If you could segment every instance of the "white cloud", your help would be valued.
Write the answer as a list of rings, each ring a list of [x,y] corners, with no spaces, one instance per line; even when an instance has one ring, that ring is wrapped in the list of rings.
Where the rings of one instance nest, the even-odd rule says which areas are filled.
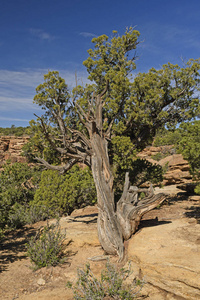
[[[91,38],[96,37],[98,36],[94,34],[89,32],[80,32],[80,35],[87,38],[89,37],[93,37]]]
[[[33,104],[33,98],[35,94],[35,89],[39,84],[43,82],[43,76],[48,73],[48,69],[25,69],[27,70],[20,71],[0,70],[0,112],[7,112],[5,113],[16,111],[34,111],[39,109],[38,105]],[[60,76],[65,79],[65,80],[68,85],[69,89],[71,89],[75,86],[76,82],[75,77],[75,72],[70,71],[66,70],[59,70]],[[82,85],[88,82],[86,72],[81,71],[77,73],[78,84]]]
[[[41,29],[31,28],[30,29],[30,33],[34,36],[42,40],[46,40],[50,41],[55,39],[56,37],[48,33]]]
[[[49,70],[32,70],[26,69],[28,70],[20,71],[0,70],[0,87],[6,86],[10,86],[11,89],[13,85],[27,87],[35,87],[42,81],[43,75]]]
[[[29,119],[17,118],[3,117],[0,116],[0,120],[5,121],[10,121],[25,122],[29,122],[30,120]]]
[[[24,110],[28,110],[33,107],[32,99],[31,98],[27,99],[29,98],[11,97],[0,96],[0,102],[1,112],[4,111],[11,111],[23,109]]]

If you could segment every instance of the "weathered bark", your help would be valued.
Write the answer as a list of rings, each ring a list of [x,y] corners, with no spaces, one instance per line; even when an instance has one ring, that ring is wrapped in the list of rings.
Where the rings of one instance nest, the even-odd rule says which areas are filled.
[[[143,215],[156,207],[164,201],[166,197],[165,195],[161,193],[156,195],[154,195],[152,184],[149,189],[140,189],[135,186],[130,186],[129,175],[130,174],[126,173],[125,183],[124,186],[124,190],[121,198],[117,204],[117,218],[121,226],[123,236],[124,240],[129,239],[134,232],[138,229],[138,226]],[[139,201],[139,193],[144,192],[147,196]]]
[[[99,136],[98,134],[94,134],[91,143],[93,149],[92,164],[92,170],[94,181],[96,186],[99,212],[97,226],[98,224],[98,234],[101,245],[106,252],[110,254],[117,254],[122,261],[124,254],[124,247],[123,242],[131,237],[131,236],[137,229],[143,215],[154,208],[165,200],[165,195],[163,194],[154,195],[152,186],[148,189],[139,189],[130,185],[129,176],[127,172],[126,176],[124,190],[121,198],[117,204],[117,208],[115,208],[113,186],[113,176],[111,172],[107,150],[107,141]],[[139,201],[138,195],[141,191],[146,193],[146,197]]]
[[[115,212],[115,208],[113,186],[113,176],[111,172],[107,150],[107,143],[105,139],[101,139],[100,136],[95,134],[91,142],[93,150],[92,163],[92,170],[94,181],[96,186],[99,212],[98,217],[98,234],[100,242],[105,251],[110,254],[118,254],[122,259],[124,251],[122,231]]]

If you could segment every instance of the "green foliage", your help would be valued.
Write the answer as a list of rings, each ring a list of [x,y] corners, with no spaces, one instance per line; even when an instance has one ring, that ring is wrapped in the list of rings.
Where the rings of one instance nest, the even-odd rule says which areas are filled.
[[[182,154],[184,158],[188,160],[190,164],[191,168],[191,171],[194,177],[194,178],[198,179],[200,176],[200,120],[189,123],[182,123],[178,129],[180,133],[181,137],[180,141],[179,141],[177,146],[178,150],[178,152]]]
[[[23,211],[23,206],[25,208],[31,200],[33,200],[34,195],[36,186],[38,179],[38,169],[29,167],[28,164],[22,163],[15,163],[12,165],[8,162],[4,167],[4,168],[0,174],[0,228],[4,229],[6,225],[14,225],[14,227],[19,227],[24,224]],[[17,217],[16,212],[18,215]]]
[[[21,136],[28,135],[29,129],[29,127],[16,127],[13,125],[9,128],[4,128],[0,127],[0,136]]]
[[[62,253],[63,249],[63,243],[65,238],[65,234],[61,232],[61,230],[59,226],[59,221],[55,224],[49,225],[48,221],[46,226],[40,231],[36,234],[36,236],[31,238],[28,244],[26,244],[27,248],[27,254],[31,261],[34,265],[34,269],[36,269],[49,266],[54,266],[61,262]]]
[[[56,216],[56,212],[52,212],[48,207],[43,205],[44,206],[35,205],[33,201],[28,204],[23,204],[15,203],[10,211],[8,216],[7,225],[9,228],[16,229],[21,227],[27,224],[31,224],[48,219],[48,218]]]
[[[41,176],[41,180],[39,184],[39,187],[36,192],[34,198],[34,205],[45,205],[53,212],[57,211],[60,214],[70,214],[74,209],[89,205],[92,205],[96,203],[96,192],[94,182],[92,177],[91,172],[87,167],[83,169],[76,165],[69,171],[64,175],[59,174],[57,171],[47,170],[43,171]]]
[[[117,270],[115,266],[109,263],[109,260],[106,265],[106,269],[102,271],[101,275],[101,279],[99,280],[94,276],[90,268],[90,264],[87,264],[85,270],[78,269],[78,279],[74,287],[69,281],[67,286],[73,289],[74,295],[74,299],[78,300],[82,299],[89,300],[87,299],[97,300],[101,300],[106,297],[110,297],[117,300],[128,300],[135,299],[142,287],[141,281],[133,281],[132,285],[126,285],[125,280],[129,277],[131,273],[130,269],[127,270],[123,269]]]
[[[148,73],[139,73],[136,77],[133,84],[135,92],[132,99],[135,108],[132,114],[136,119],[138,118],[144,123],[156,127],[164,121],[169,125],[193,118],[199,111],[199,100],[194,93],[194,87],[199,88],[199,60],[189,60],[182,68],[177,65],[173,65],[169,63],[163,66],[161,70],[150,69]],[[141,112],[138,116],[135,114]]]
[[[139,186],[143,183],[147,181],[149,181],[153,183],[154,184],[161,182],[163,179],[163,175],[162,168],[160,165],[154,164],[144,159],[137,159],[133,162],[130,174],[131,179],[132,178],[134,178],[133,184]]]
[[[140,33],[131,27],[126,30],[125,35],[119,36],[117,31],[113,31],[113,35],[110,40],[108,36],[104,35],[92,39],[92,43],[94,44],[94,48],[88,50],[89,58],[82,63],[87,69],[89,76],[88,78],[93,82],[95,82],[95,89],[97,93],[101,92],[105,87],[109,80],[109,90],[104,108],[105,117],[109,118],[109,120],[117,114],[125,101],[130,94],[131,84],[131,73],[136,68],[135,59],[135,54],[133,50],[135,50],[137,46]]]
[[[115,189],[116,201],[119,199],[123,191],[125,174],[128,170],[129,171],[131,184],[133,185],[140,186],[144,183],[148,181],[152,183],[153,184],[159,184],[162,182],[163,178],[163,169],[160,165],[154,164],[144,159],[136,158],[138,159],[133,160],[131,164],[128,167],[128,169],[124,169],[118,168],[116,173],[115,176],[114,187]]]
[[[119,168],[123,170],[128,168],[131,166],[136,155],[136,150],[135,150],[131,141],[130,137],[124,136],[114,136],[111,141],[112,147],[110,152],[110,154],[112,150],[112,163],[115,170]]]
[[[20,228],[26,224],[26,212],[25,205],[23,205],[19,203],[14,203],[14,204],[11,209],[9,213],[8,218],[7,224],[9,228],[17,229]]]
[[[200,195],[200,184],[197,184],[196,188],[194,190],[197,195]]]
[[[44,75],[44,83],[39,85],[36,89],[37,94],[34,98],[34,103],[38,104],[42,109],[46,110],[46,116],[48,116],[50,111],[59,112],[62,116],[66,113],[68,101],[69,101],[69,91],[64,79],[63,79],[59,76],[59,72],[55,71],[51,71],[47,73],[49,74]],[[58,107],[57,98],[59,97],[59,98],[60,103],[62,105]],[[51,113],[51,118],[53,118],[53,116]],[[56,118],[54,121],[57,122]]]
[[[154,146],[158,146],[173,145],[177,145],[181,138],[181,134],[177,129],[172,131],[173,130],[171,130],[164,129],[159,132],[158,133],[155,138],[154,142]]]
[[[30,141],[23,148],[23,153],[30,161],[34,161],[34,157],[41,157],[48,161],[52,164],[60,164],[63,157],[59,157],[56,147],[61,145],[58,127],[59,125],[63,130],[66,125],[63,120],[68,116],[70,117],[68,119],[72,118],[71,112],[71,108],[69,104],[70,95],[65,80],[60,77],[58,71],[52,71],[45,75],[44,76],[44,83],[39,85],[36,89],[36,94],[33,102],[39,105],[45,112],[42,119],[38,117],[38,121],[31,120],[30,124],[30,128],[29,133],[31,136]],[[53,125],[46,127],[44,125],[47,120]],[[52,138],[51,142],[47,137],[49,134]],[[52,141],[56,138],[56,144]],[[46,141],[46,145],[44,147],[44,141]],[[59,119],[55,117],[59,115]]]
[[[44,145],[45,138],[45,134],[42,130],[40,123],[37,121],[32,120],[31,122],[30,120],[30,127],[28,131],[30,138],[28,142],[29,143],[24,144],[22,148],[23,152],[22,155],[26,157],[29,162],[34,163],[36,162],[35,157],[42,157],[47,161],[52,164],[56,165],[61,163],[61,158],[58,154],[56,150],[52,147],[49,141],[46,141],[46,144]],[[49,130],[53,135],[55,131],[54,129],[50,127]]]

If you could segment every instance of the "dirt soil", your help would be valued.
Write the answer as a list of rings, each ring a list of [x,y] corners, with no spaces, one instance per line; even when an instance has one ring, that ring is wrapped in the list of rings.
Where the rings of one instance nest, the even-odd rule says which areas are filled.
[[[71,290],[66,287],[67,280],[76,281],[77,268],[83,268],[86,263],[90,262],[93,271],[95,275],[99,274],[105,265],[105,260],[97,261],[87,260],[91,257],[104,255],[104,252],[99,244],[87,245],[81,245],[77,248],[69,245],[66,248],[66,253],[67,259],[65,263],[55,267],[45,268],[35,271],[31,270],[31,263],[29,259],[26,255],[26,243],[37,231],[42,226],[46,225],[46,222],[40,222],[30,226],[26,226],[22,229],[10,232],[3,241],[0,246],[0,299],[5,300],[7,299],[12,300],[16,299],[23,300],[34,300],[39,299],[44,300],[73,299],[73,294]],[[138,231],[145,227],[160,226],[163,222],[186,217],[190,223],[195,222],[200,223],[200,197],[196,196],[189,196],[181,192],[179,195],[173,197],[169,196],[167,200],[161,207],[147,213],[143,218]],[[73,218],[77,222],[81,222],[90,230],[96,230],[97,208],[91,208],[74,212]],[[110,257],[111,263],[117,263],[117,257]]]

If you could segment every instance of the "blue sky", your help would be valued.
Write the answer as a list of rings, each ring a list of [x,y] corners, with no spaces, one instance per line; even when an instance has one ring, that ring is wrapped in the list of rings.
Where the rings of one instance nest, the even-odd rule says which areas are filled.
[[[91,38],[103,34],[112,35],[112,30],[116,30],[122,35],[127,27],[134,26],[141,32],[140,43],[137,50],[138,59],[136,72],[146,72],[152,67],[159,69],[164,64],[168,62],[182,64],[181,59],[198,58],[200,54],[200,0],[189,1],[175,0],[171,1],[151,0],[51,0],[0,0],[0,127],[21,126],[28,126],[30,120],[34,118],[34,113],[41,114],[37,106],[32,103],[36,87],[43,82],[43,75],[50,70],[58,70],[71,88],[75,85],[75,73],[77,73],[79,82],[87,82],[87,74],[85,69],[82,65],[82,61],[88,57],[87,50],[92,47]]]

